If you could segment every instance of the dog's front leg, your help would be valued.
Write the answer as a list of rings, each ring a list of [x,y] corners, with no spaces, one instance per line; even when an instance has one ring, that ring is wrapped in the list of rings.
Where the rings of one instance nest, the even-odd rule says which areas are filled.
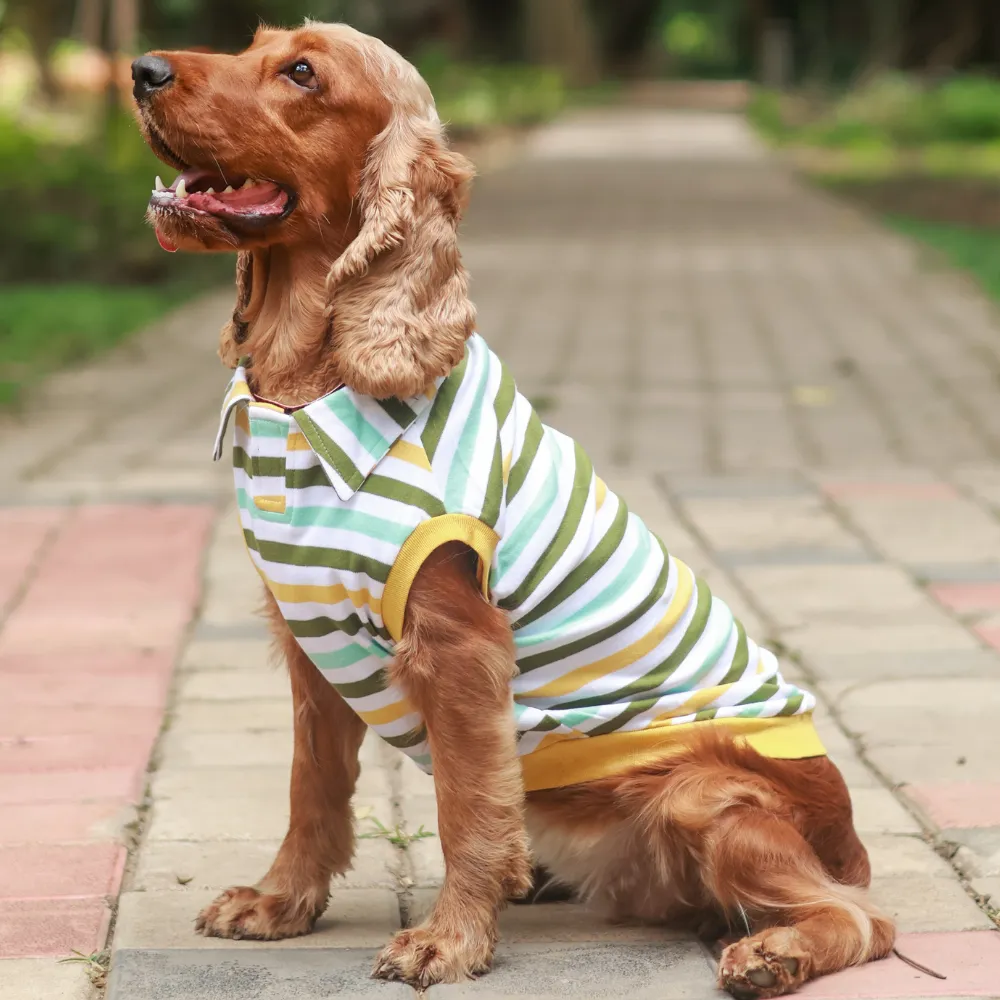
[[[433,766],[438,809],[438,827],[446,868],[443,886],[430,916],[419,926],[399,932],[377,957],[374,973],[377,977],[403,980],[422,989],[436,982],[457,982],[488,970],[497,940],[498,915],[508,897],[526,893],[531,887],[531,870],[523,817],[523,789],[516,754],[509,683],[515,670],[512,637],[505,615],[484,601],[477,589],[471,552],[457,542],[440,547],[425,563],[411,589],[403,635],[392,666],[394,678],[426,721]]]
[[[290,795],[290,828],[269,871],[258,885],[229,888],[198,916],[195,929],[207,936],[268,940],[282,939],[308,933],[327,905],[331,877],[349,869],[354,847],[353,815],[350,804],[359,772],[358,752],[367,727],[326,680],[302,650],[269,594],[267,608],[274,636],[286,660],[290,676],[294,716],[294,746]]]

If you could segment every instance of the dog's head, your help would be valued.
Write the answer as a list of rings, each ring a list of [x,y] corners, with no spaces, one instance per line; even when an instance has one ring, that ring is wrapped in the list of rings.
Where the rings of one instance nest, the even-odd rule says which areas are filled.
[[[223,333],[223,356],[232,363],[240,348],[263,269],[253,267],[253,254],[265,255],[278,245],[331,260],[324,293],[340,375],[351,387],[378,397],[415,395],[458,362],[475,321],[455,235],[473,171],[467,161],[447,148],[430,90],[412,65],[380,41],[342,25],[309,23],[295,31],[261,29],[248,49],[237,55],[185,51],[149,53],[133,62],[134,91],[141,129],[153,152],[181,173],[169,186],[158,184],[149,201],[148,217],[165,249],[241,251],[237,269],[238,299],[233,321]]]

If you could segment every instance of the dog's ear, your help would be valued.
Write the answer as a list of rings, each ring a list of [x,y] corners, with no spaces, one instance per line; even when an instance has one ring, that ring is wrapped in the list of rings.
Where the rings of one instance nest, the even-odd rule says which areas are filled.
[[[406,398],[423,392],[435,378],[446,374],[462,359],[466,339],[473,331],[476,313],[468,297],[468,279],[458,251],[457,229],[474,169],[464,157],[447,149],[438,121],[397,114],[371,144],[357,195],[361,231],[332,266],[327,282],[329,311],[338,372],[347,386],[377,398]]]
[[[242,346],[248,336],[248,327],[243,315],[251,299],[252,285],[253,253],[248,251],[242,251],[237,254],[236,275],[236,284],[237,294],[232,317],[223,327],[221,333],[218,354],[225,365],[230,368],[236,368],[240,357],[244,352]]]

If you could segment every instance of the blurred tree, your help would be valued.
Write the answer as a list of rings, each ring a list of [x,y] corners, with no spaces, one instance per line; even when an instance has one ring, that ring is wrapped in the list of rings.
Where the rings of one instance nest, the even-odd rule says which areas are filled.
[[[600,58],[589,8],[585,0],[525,0],[523,8],[526,48],[533,61],[561,69],[570,85],[583,86],[596,82],[601,74]]]

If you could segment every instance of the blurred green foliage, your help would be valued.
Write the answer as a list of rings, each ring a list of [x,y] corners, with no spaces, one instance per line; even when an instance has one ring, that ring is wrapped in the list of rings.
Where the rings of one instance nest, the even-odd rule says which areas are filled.
[[[758,90],[751,99],[747,111],[749,118],[762,134],[776,143],[837,149],[879,146],[913,148],[937,143],[980,144],[1000,141],[1000,80],[984,76],[958,75],[940,84],[924,84],[913,78],[895,74],[881,77],[829,104],[818,107],[805,107],[800,101],[771,91]]]
[[[558,71],[543,67],[519,64],[502,64],[466,63],[453,60],[444,47],[427,47],[415,59],[415,64],[431,88],[441,120],[449,124],[453,136],[477,131],[494,126],[513,126],[533,124],[550,118],[564,106],[567,96],[563,78]]]

